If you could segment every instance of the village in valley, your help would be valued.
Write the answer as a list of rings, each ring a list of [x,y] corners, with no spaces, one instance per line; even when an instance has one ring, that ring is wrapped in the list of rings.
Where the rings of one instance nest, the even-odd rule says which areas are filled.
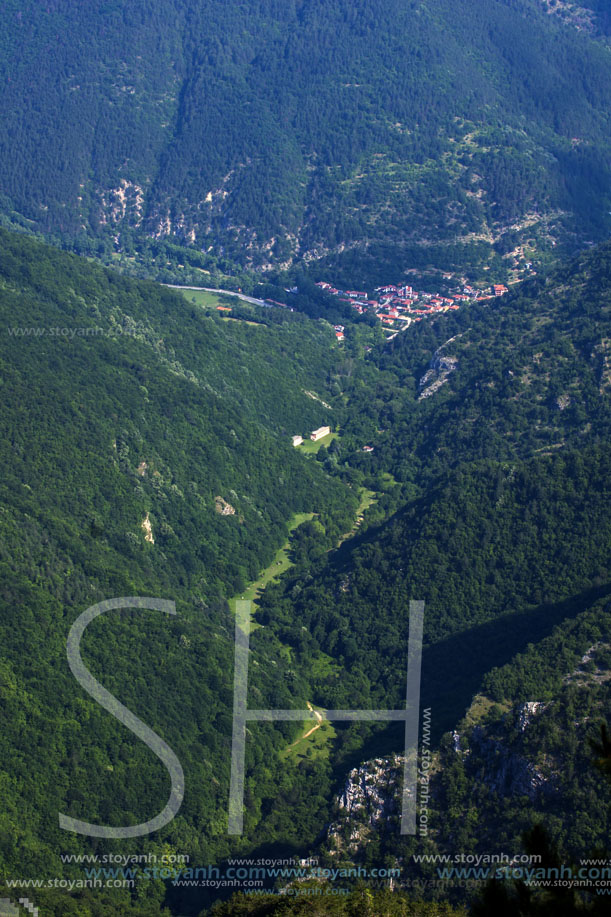
[[[458,310],[463,303],[488,300],[502,296],[508,292],[508,287],[503,284],[494,284],[480,291],[467,283],[458,290],[444,295],[416,291],[409,285],[398,286],[391,284],[375,288],[376,298],[370,299],[366,292],[351,290],[341,291],[325,281],[319,281],[316,285],[342,302],[348,304],[359,314],[372,313],[376,315],[391,337],[408,328],[410,324],[439,313]],[[341,325],[335,325],[335,331],[338,341],[343,341],[345,328]]]
[[[324,281],[320,281],[315,285],[327,293],[337,297],[339,301],[352,307],[358,315],[375,314],[388,334],[387,341],[410,327],[411,323],[440,313],[456,311],[465,303],[489,301],[506,294],[510,291],[504,283],[494,284],[480,290],[464,281],[459,289],[449,291],[445,295],[416,291],[409,285],[400,286],[389,284],[374,288],[375,298],[369,298],[367,291],[341,290]],[[300,433],[292,436],[292,446],[315,452],[320,445],[326,445],[336,434],[332,433],[330,426],[323,426],[311,432],[306,440]],[[338,343],[345,340],[345,326],[337,323],[334,328]],[[374,451],[374,446],[363,445],[363,452],[370,453]],[[287,307],[266,299],[265,304]],[[527,263],[525,268],[533,273],[531,263]],[[313,393],[307,392],[310,397],[316,397]]]

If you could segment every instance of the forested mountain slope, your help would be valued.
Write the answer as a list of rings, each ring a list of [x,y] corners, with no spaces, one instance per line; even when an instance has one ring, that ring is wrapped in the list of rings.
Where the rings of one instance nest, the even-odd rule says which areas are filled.
[[[117,248],[126,252],[146,248],[143,238],[173,238],[209,253],[209,267],[222,257],[257,267],[370,247],[377,261],[399,266],[422,245],[462,243],[462,262],[485,259],[488,243],[507,232],[503,251],[528,237],[545,246],[551,239],[594,240],[608,232],[610,49],[594,35],[548,15],[540,0],[465,0],[458,5],[450,0],[327,0],[250,3],[234,0],[74,3],[6,0],[0,35],[0,69],[5,103],[0,135],[0,191],[4,218],[107,256]],[[448,260],[442,249],[431,259]]]
[[[388,750],[402,750],[402,731],[357,724],[317,733],[309,754],[293,749],[301,723],[252,723],[247,750],[244,838],[226,835],[233,700],[233,618],[226,603],[271,562],[294,513],[318,515],[298,528],[292,544],[293,571],[262,593],[251,640],[249,705],[264,708],[393,708],[404,703],[408,600],[425,600],[422,706],[432,708],[432,746],[472,708],[460,734],[490,778],[486,789],[469,791],[474,772],[444,744],[431,817],[438,849],[517,841],[525,822],[512,795],[502,797],[487,751],[497,742],[537,767],[547,758],[555,796],[529,802],[528,816],[542,813],[568,851],[605,836],[605,818],[562,817],[563,806],[584,806],[597,785],[593,777],[579,787],[573,773],[588,757],[579,744],[596,734],[596,717],[605,715],[609,572],[609,302],[611,247],[606,244],[503,298],[432,319],[377,347],[373,329],[355,325],[340,351],[330,326],[283,310],[252,310],[257,325],[211,317],[171,290],[126,278],[18,235],[0,233],[2,457],[0,524],[2,658],[0,698],[8,727],[2,735],[1,876],[83,876],[82,866],[58,864],[57,852],[138,853],[138,841],[88,841],[59,831],[57,813],[113,824],[137,823],[163,808],[168,780],[160,762],[76,686],[66,660],[66,636],[77,615],[98,600],[120,595],[151,595],[176,600],[179,616],[169,621],[154,612],[121,611],[92,624],[82,644],[85,661],[101,682],[170,744],[186,769],[187,795],[177,818],[149,841],[153,851],[187,851],[196,867],[240,853],[308,853],[321,838],[350,767]],[[48,892],[42,900],[50,914],[159,913],[164,901],[176,913],[197,914],[216,894],[148,881],[129,891]],[[391,830],[369,843],[363,855],[370,866],[423,849],[419,838],[399,839]],[[340,435],[309,459],[291,447],[289,434],[331,421]],[[516,736],[512,718],[524,700],[551,704],[531,733]],[[566,751],[557,739],[564,708],[577,711]],[[378,502],[353,529],[363,485]],[[500,812],[508,823],[495,842],[490,826]],[[585,676],[578,660],[600,643]],[[573,696],[592,668],[587,696]],[[358,532],[335,550],[342,533]],[[560,672],[553,662],[564,640]],[[484,713],[471,702],[482,693]]]
[[[258,616],[267,628],[298,649],[303,675],[310,678],[312,697],[322,706],[396,707],[404,701],[409,600],[425,600],[422,706],[432,709],[435,739],[459,722],[490,670],[515,664],[485,683],[497,702],[545,701],[554,664],[548,638],[554,627],[565,628],[573,648],[554,675],[556,694],[564,696],[562,681],[594,643],[602,645],[602,676],[590,682],[599,694],[570,700],[582,711],[578,736],[596,737],[596,716],[605,716],[608,613],[602,611],[609,589],[610,395],[608,381],[610,247],[605,245],[501,302],[466,310],[457,318],[442,317],[395,340],[380,353],[374,353],[346,387],[345,397],[363,404],[363,415],[346,422],[339,460],[346,456],[371,487],[390,472],[402,485],[396,512],[387,522],[376,516],[357,538],[320,562],[296,568],[284,583],[268,588]],[[445,806],[440,832],[446,843],[490,845],[500,808],[495,801],[473,803],[470,822],[460,821],[469,806],[469,784],[462,782],[456,824],[448,824]],[[561,808],[578,804],[574,776],[588,753],[571,738],[567,788],[560,765],[556,765],[552,826],[556,837],[574,851],[584,839],[583,820],[562,821]],[[347,768],[355,763],[356,726],[338,744]],[[401,749],[399,730],[378,737],[377,754]],[[361,853],[372,862],[381,851],[370,837]],[[603,842],[608,826],[603,818],[589,840]],[[525,823],[507,824],[504,836],[516,840]],[[399,846],[391,839],[387,842],[399,857],[419,848]],[[534,761],[545,755],[534,737],[529,752]],[[571,622],[589,614],[589,628],[571,629]],[[363,726],[371,758],[376,756],[376,742]],[[473,812],[480,803],[488,813],[480,826]],[[374,453],[364,456],[358,443],[375,442]],[[340,665],[335,668],[315,663],[328,655]],[[511,661],[528,650],[529,665]],[[555,706],[553,735],[564,700]],[[562,644],[561,630],[552,645]],[[440,379],[444,383],[423,396]],[[515,800],[504,808],[514,812]]]
[[[356,499],[347,488],[294,450],[283,428],[298,421],[306,427],[328,419],[329,410],[302,393],[336,358],[333,332],[298,319],[287,324],[253,327],[211,318],[163,287],[129,281],[77,258],[2,231],[0,235],[0,386],[2,393],[0,515],[0,703],[2,707],[1,753],[0,874],[2,879],[65,874],[57,852],[90,852],[90,840],[59,830],[58,813],[107,825],[138,824],[162,809],[168,799],[167,773],[146,747],[83,692],[67,668],[66,639],[74,620],[93,603],[118,596],[154,596],[177,602],[176,619],[151,611],[116,611],[91,625],[82,644],[85,661],[101,682],[165,739],[182,761],[188,795],[177,819],[151,842],[158,853],[164,844],[189,846],[201,861],[213,861],[228,848],[226,820],[231,731],[234,623],[226,601],[260,573],[287,538],[287,524],[294,513],[318,513],[331,543],[353,523]],[[252,801],[276,790],[273,762],[278,750],[266,743],[266,772]],[[164,894],[163,882],[151,882],[140,888],[145,900],[139,913],[154,914]],[[119,891],[107,913],[126,912],[130,899]],[[72,913],[70,900],[57,891],[57,914]],[[283,652],[277,641],[262,658],[267,667]],[[297,333],[305,348],[297,358],[293,352]],[[296,777],[282,767],[283,779],[289,784]]]
[[[374,472],[389,468],[401,480],[409,481],[416,475],[436,476],[466,461],[489,459],[497,462],[530,457],[560,449],[608,441],[611,429],[610,388],[611,246],[607,243],[582,255],[547,276],[519,285],[509,297],[494,299],[427,322],[394,339],[385,349],[369,354],[364,368],[344,384],[348,430],[354,435],[353,443],[370,441],[375,444],[375,454],[360,458],[361,468]],[[351,410],[351,403],[362,404],[362,411]],[[371,397],[363,397],[368,387]]]
[[[476,836],[483,847],[494,835],[496,843],[512,844],[535,823],[545,824],[553,840],[575,859],[606,846],[610,832],[611,794],[602,774],[592,764],[596,756],[591,743],[599,740],[600,725],[611,717],[610,601],[606,597],[556,627],[550,635],[518,654],[510,663],[489,673],[483,681],[483,695],[477,695],[452,742],[446,741],[441,749],[442,773],[438,782],[438,812],[451,805],[456,821],[452,829],[438,820],[440,845],[459,842],[468,847]]]
[[[359,656],[359,641],[353,631],[372,627],[372,619],[353,606],[389,591],[375,626],[408,627],[404,615],[392,611],[398,592],[404,609],[415,593],[436,605],[429,610],[430,640],[481,622],[494,610],[514,610],[522,603],[537,605],[606,581],[609,438],[611,415],[608,346],[611,329],[611,245],[605,244],[504,299],[462,310],[458,316],[442,316],[374,350],[344,383],[344,431],[337,463],[347,458],[371,486],[388,472],[404,487],[394,517],[357,538],[329,560],[331,617],[337,623],[343,607],[352,623],[343,630]],[[298,601],[312,621],[319,616],[321,595],[300,595]],[[375,442],[373,454],[363,454],[358,443]],[[319,582],[309,585],[310,591],[323,588]]]
[[[481,879],[472,883],[471,900],[477,900],[483,890],[485,872],[498,873],[498,866],[488,867],[488,858],[506,851],[540,853],[544,838],[553,857],[532,863],[565,864],[565,877],[582,864],[605,862],[611,812],[611,789],[603,771],[596,766],[601,740],[600,726],[611,717],[610,605],[608,596],[575,614],[576,609],[544,639],[531,643],[507,664],[490,672],[454,732],[446,734],[431,756],[427,789],[426,830],[417,841],[396,836],[401,787],[395,776],[385,787],[396,804],[386,805],[387,817],[357,824],[339,805],[324,847],[332,851],[327,862],[396,862],[411,865],[403,870],[431,888],[444,876],[450,878],[453,871],[434,859],[435,854],[455,862],[455,857],[480,855],[483,867],[479,874],[468,868],[461,876]],[[491,906],[469,913],[558,914],[550,895],[564,896],[564,911],[567,915],[606,914],[604,882],[597,883],[597,870],[592,868],[591,881],[569,891],[569,881],[549,892],[554,883],[528,883],[528,889],[522,889],[522,906],[503,910]],[[364,775],[374,801],[376,789],[383,787],[384,772],[372,762],[361,766],[360,781]],[[440,706],[425,708],[424,722],[434,721]],[[536,852],[528,839],[537,824],[540,844]],[[345,786],[357,792],[358,782],[353,771]],[[458,898],[455,882],[448,881],[447,894]],[[425,859],[412,860],[412,854],[425,852]],[[515,898],[511,883],[506,884],[510,899]],[[463,661],[458,654],[452,662],[459,667]]]

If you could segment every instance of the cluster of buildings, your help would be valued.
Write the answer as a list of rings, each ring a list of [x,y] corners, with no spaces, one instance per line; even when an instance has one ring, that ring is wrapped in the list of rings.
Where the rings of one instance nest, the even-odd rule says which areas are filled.
[[[310,441],[316,442],[322,439],[326,436],[329,435],[331,431],[330,426],[323,426],[318,428],[310,433]],[[296,447],[303,443],[303,437],[300,435],[294,435],[292,438],[292,444]]]
[[[318,287],[350,305],[359,314],[370,312],[376,315],[384,326],[393,333],[404,330],[414,321],[420,321],[424,318],[438,313],[458,310],[462,304],[467,302],[488,300],[508,293],[508,288],[502,284],[495,284],[484,290],[478,290],[467,284],[461,288],[446,295],[434,294],[416,291],[409,285],[398,286],[391,284],[375,288],[374,297],[369,297],[366,291],[348,290],[344,291],[337,289],[327,282],[322,281],[317,283]],[[335,329],[336,336],[339,341],[344,340],[344,327],[336,324]]]

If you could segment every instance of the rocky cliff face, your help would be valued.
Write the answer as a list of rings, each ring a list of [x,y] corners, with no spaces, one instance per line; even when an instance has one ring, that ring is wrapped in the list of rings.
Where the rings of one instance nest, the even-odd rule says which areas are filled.
[[[451,373],[455,371],[458,367],[459,363],[458,357],[443,353],[444,348],[448,345],[464,335],[460,334],[451,338],[438,348],[434,354],[428,369],[419,382],[420,393],[419,400],[426,399],[435,393],[448,379]]]
[[[554,793],[554,787],[552,779],[510,746],[496,739],[489,737],[483,727],[475,726],[469,737],[469,762],[468,773],[480,782],[485,784],[500,797],[510,797],[525,796],[533,802],[542,795],[550,795]]]
[[[548,705],[538,700],[517,705],[504,716],[501,727],[495,722],[494,728],[481,724],[472,725],[461,733],[456,730],[452,735],[453,753],[461,758],[467,778],[479,786],[485,786],[500,799],[526,797],[534,804],[554,797],[558,792],[557,779],[550,764],[544,767],[531,760],[524,749],[523,737],[535,718],[543,713]],[[349,772],[343,789],[336,801],[336,817],[327,830],[327,843],[332,853],[358,858],[368,840],[372,836],[399,830],[403,770],[406,759],[399,754],[367,761]],[[430,805],[432,814],[440,806],[438,789],[435,777],[430,783]],[[441,762],[436,757],[435,772],[449,763],[442,755]]]
[[[462,757],[468,777],[486,786],[500,798],[525,796],[532,802],[555,795],[556,781],[550,769],[544,770],[529,759],[524,750],[522,738],[534,719],[542,714],[549,705],[540,701],[529,701],[515,706],[503,716],[501,723],[495,723],[493,728],[485,724],[476,724],[465,730],[462,734],[457,731],[453,733],[453,747],[456,754]],[[509,734],[516,728],[519,738]]]
[[[343,791],[336,801],[337,818],[328,828],[327,837],[331,850],[337,851],[347,845],[347,852],[354,855],[372,832],[378,832],[392,829],[396,827],[400,818],[402,779],[405,758],[399,754],[367,761],[349,772]]]

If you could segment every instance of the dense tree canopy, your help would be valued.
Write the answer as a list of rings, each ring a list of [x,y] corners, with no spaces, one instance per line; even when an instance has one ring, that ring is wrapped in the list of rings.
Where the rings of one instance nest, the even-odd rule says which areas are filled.
[[[448,265],[456,240],[462,243],[463,268],[467,246],[476,242],[492,255],[488,235],[525,228],[544,245],[549,233],[562,240],[602,238],[608,230],[609,145],[608,100],[611,93],[611,51],[597,36],[548,16],[540,0],[478,2],[443,0],[329,0],[250,3],[234,0],[89,3],[7,0],[0,35],[0,72],[4,93],[4,115],[0,132],[0,206],[5,220],[47,233],[107,259],[113,251],[150,259],[150,241],[168,238],[206,254],[205,269],[228,259],[257,268],[283,264],[295,257],[376,248],[374,258],[352,265],[356,273],[375,270],[375,260],[397,265],[412,258],[431,261],[430,244],[442,242],[449,248],[441,257]]]

